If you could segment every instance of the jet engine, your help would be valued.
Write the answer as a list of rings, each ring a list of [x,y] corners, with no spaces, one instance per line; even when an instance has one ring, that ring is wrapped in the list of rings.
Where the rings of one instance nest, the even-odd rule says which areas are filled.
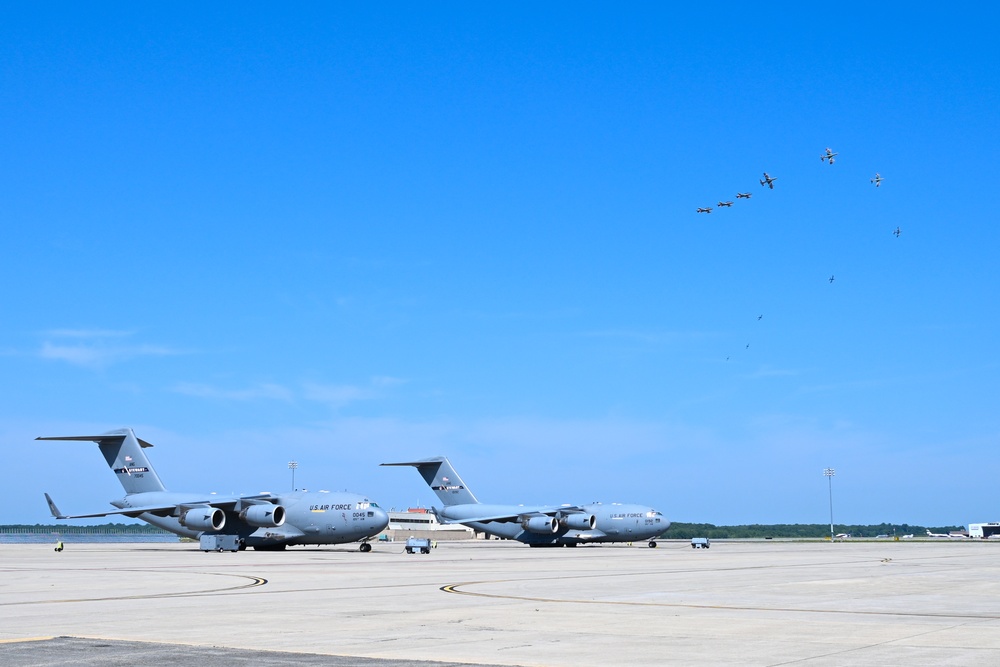
[[[559,523],[569,529],[582,530],[593,530],[596,524],[596,517],[591,514],[578,514],[577,513],[564,515]]]
[[[269,503],[250,505],[240,512],[239,517],[249,525],[255,527],[276,527],[281,526],[284,522],[286,513],[284,507],[280,505],[273,505]]]
[[[179,516],[179,522],[183,525],[193,530],[217,531],[223,528],[225,524],[225,514],[220,508],[202,507],[197,507],[186,510]]]
[[[552,534],[557,532],[558,528],[558,522],[555,517],[547,516],[526,516],[521,518],[521,524],[524,529],[529,532],[539,534]]]

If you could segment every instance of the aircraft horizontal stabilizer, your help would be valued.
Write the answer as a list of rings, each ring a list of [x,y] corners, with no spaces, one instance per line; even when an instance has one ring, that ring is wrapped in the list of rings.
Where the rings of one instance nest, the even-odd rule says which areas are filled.
[[[76,441],[95,442],[99,443],[109,441],[123,440],[127,435],[124,429],[121,431],[115,431],[99,435],[61,436],[35,437],[39,441]],[[136,440],[142,448],[149,448],[154,446],[150,443],[136,437]]]
[[[441,456],[410,462],[399,462],[381,463],[380,466],[407,466],[418,467],[436,463],[440,463],[446,460],[446,458]]]

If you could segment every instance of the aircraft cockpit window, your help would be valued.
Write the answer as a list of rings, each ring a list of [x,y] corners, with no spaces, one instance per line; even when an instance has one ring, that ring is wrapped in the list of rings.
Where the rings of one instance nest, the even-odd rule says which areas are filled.
[[[357,505],[356,509],[361,510],[363,510],[368,509],[371,504],[372,503],[366,502],[358,502]]]

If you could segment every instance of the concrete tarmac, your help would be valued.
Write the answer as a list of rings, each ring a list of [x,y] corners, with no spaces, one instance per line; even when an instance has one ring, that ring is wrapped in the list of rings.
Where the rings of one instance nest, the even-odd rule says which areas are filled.
[[[68,544],[59,554],[49,545],[0,545],[0,664],[7,666],[86,664],[211,664],[392,666],[434,664],[583,666],[630,665],[1000,665],[1000,541],[950,540],[807,542],[775,541],[714,541],[710,550],[693,550],[684,542],[660,541],[657,549],[623,545],[537,549],[510,542],[443,542],[429,555],[405,555],[402,543],[378,544],[366,555],[354,546],[295,548],[282,552],[202,553],[195,544]]]

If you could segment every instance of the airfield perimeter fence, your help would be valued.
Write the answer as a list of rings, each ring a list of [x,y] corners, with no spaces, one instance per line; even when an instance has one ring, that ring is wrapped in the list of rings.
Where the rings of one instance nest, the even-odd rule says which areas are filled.
[[[28,525],[18,525],[0,526],[0,544],[31,543],[43,543],[60,541],[74,543],[176,542],[179,538],[170,532],[142,524],[110,524],[99,526]]]

